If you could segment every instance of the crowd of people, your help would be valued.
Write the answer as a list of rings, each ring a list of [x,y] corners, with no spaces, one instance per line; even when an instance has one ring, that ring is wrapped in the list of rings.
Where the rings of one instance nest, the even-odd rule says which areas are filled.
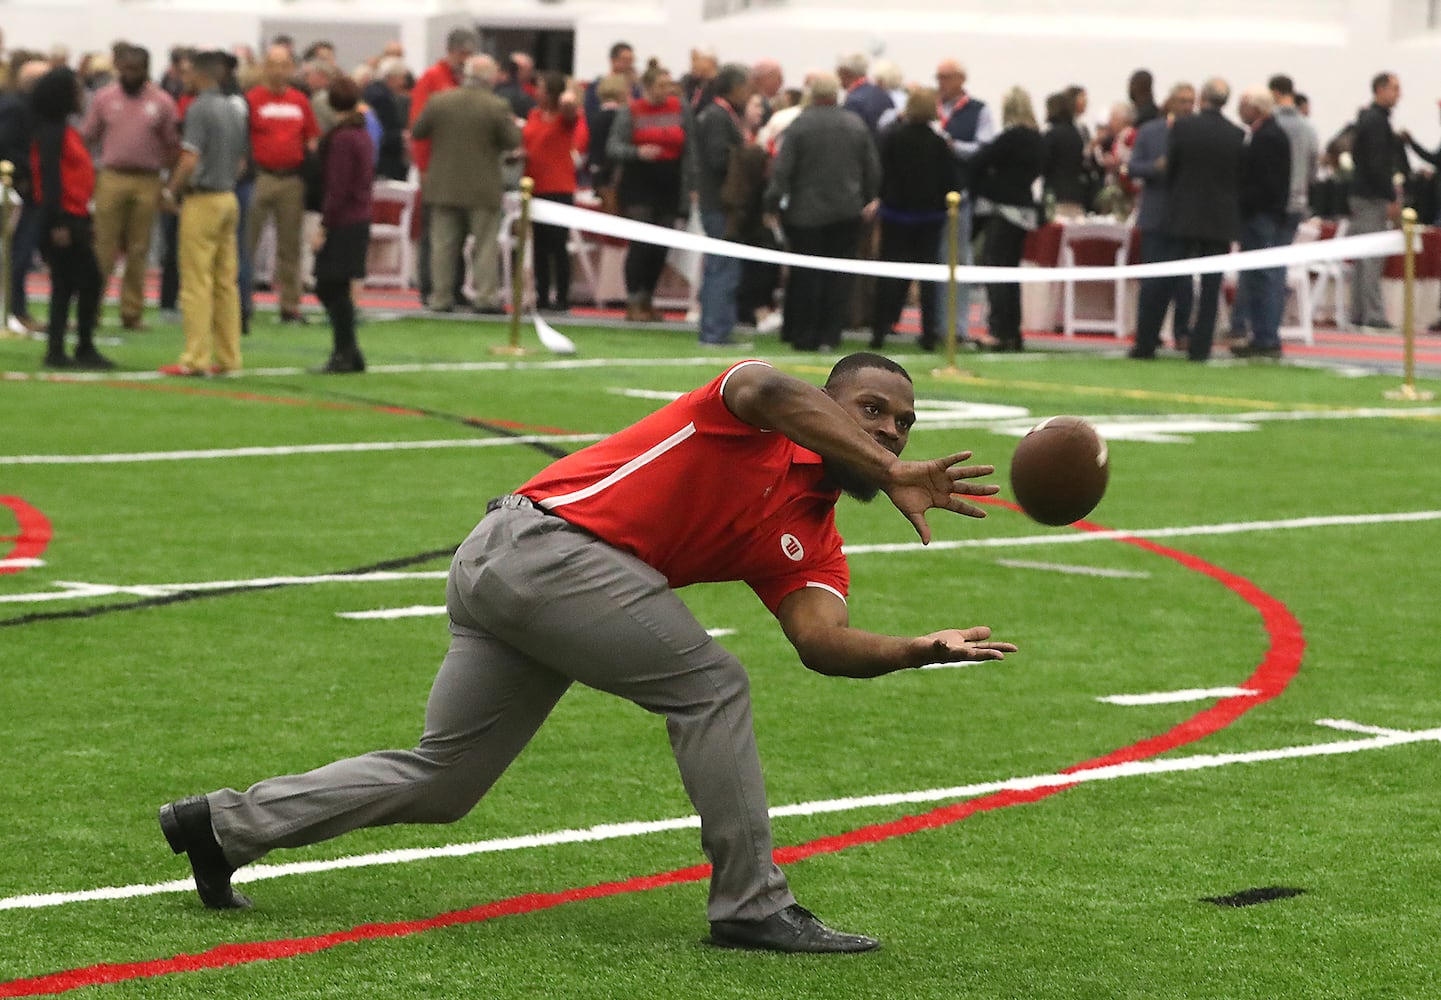
[[[1149,71],[1133,73],[1126,97],[1092,125],[1086,88],[1076,85],[1045,97],[1042,120],[1028,91],[1013,86],[993,105],[970,91],[964,64],[944,58],[926,83],[909,82],[899,67],[851,52],[789,89],[777,60],[739,66],[698,47],[681,76],[619,41],[610,49],[608,71],[587,82],[537,68],[529,54],[484,55],[476,31],[453,29],[438,62],[413,76],[397,42],[347,73],[326,41],[298,52],[292,39],[277,36],[263,52],[175,49],[156,80],[145,48],[121,42],[70,67],[68,51],[10,53],[0,105],[0,155],[13,161],[21,200],[10,279],[10,330],[40,331],[25,301],[25,279],[38,250],[52,274],[46,366],[109,368],[93,341],[102,298],[118,260],[125,259],[117,317],[126,330],[146,329],[145,274],[157,214],[163,244],[160,310],[179,313],[186,348],[167,374],[223,374],[241,368],[240,339],[254,315],[252,262],[267,223],[275,228],[273,275],[281,323],[305,323],[301,291],[311,282],[335,333],[326,372],[361,372],[354,290],[365,273],[375,179],[418,179],[422,212],[414,281],[428,310],[502,313],[499,249],[503,191],[530,176],[536,197],[567,204],[588,189],[601,210],[668,228],[687,225],[714,237],[819,256],[925,263],[947,260],[947,194],[959,193],[960,262],[1017,267],[1029,232],[1048,221],[1100,213],[1135,218],[1145,262],[1288,244],[1308,214],[1348,215],[1351,234],[1384,228],[1408,196],[1435,215],[1435,188],[1410,178],[1407,144],[1429,163],[1441,160],[1389,125],[1400,87],[1393,74],[1377,75],[1371,105],[1324,149],[1307,119],[1307,100],[1282,73],[1240,95],[1236,125],[1224,116],[1232,91],[1224,80],[1176,84],[1158,106]],[[869,329],[874,350],[892,335],[909,292],[908,282],[749,262],[707,254],[697,295],[701,344],[730,345],[740,325],[776,330],[797,351],[833,349],[846,329]],[[1154,358],[1168,310],[1176,346],[1198,361],[1211,356],[1221,277],[1208,275],[1194,297],[1190,278],[1143,281],[1133,358]],[[1232,352],[1278,357],[1286,273],[1281,268],[1245,273],[1232,314]],[[564,312],[571,304],[567,230],[538,224],[533,235],[536,308]],[[667,248],[633,241],[625,257],[626,319],[653,322]],[[1019,286],[988,284],[989,349],[1023,350]],[[1357,266],[1351,322],[1384,327],[1378,261]],[[943,338],[943,286],[919,287],[921,347],[933,350]],[[968,339],[970,288],[961,286],[955,334]],[[72,299],[79,344],[67,354],[65,339]]]

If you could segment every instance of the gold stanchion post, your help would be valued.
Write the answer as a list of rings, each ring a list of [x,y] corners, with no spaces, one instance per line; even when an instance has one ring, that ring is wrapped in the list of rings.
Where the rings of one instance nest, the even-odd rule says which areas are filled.
[[[0,338],[10,336],[9,326],[12,313],[12,304],[10,300],[10,278],[13,249],[11,226],[11,194],[13,187],[14,163],[4,159],[0,164]]]
[[[945,318],[947,351],[947,364],[945,368],[936,369],[931,373],[937,378],[972,377],[970,373],[957,368],[956,363],[957,340],[956,329],[958,306],[958,284],[956,274],[960,252],[959,241],[959,215],[961,196],[959,192],[951,191],[946,195],[947,213],[947,260],[948,270]]]
[[[1402,212],[1404,243],[1404,286],[1403,309],[1404,378],[1402,386],[1396,390],[1390,390],[1385,393],[1386,398],[1404,401],[1427,401],[1433,399],[1433,393],[1416,389],[1415,381],[1415,262],[1418,215],[1414,209],[1408,208]]]
[[[521,210],[513,242],[511,297],[511,312],[508,344],[491,347],[491,353],[496,355],[521,356],[529,352],[520,344],[520,323],[524,303],[525,285],[524,263],[526,247],[530,236],[530,215],[534,184],[533,179],[526,177],[521,180],[520,195]]]

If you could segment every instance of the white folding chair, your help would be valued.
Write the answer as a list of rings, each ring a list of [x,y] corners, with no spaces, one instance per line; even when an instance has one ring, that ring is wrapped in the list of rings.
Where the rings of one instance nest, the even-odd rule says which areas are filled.
[[[1311,292],[1316,313],[1320,313],[1329,291],[1331,298],[1330,318],[1339,329],[1345,325],[1345,295],[1350,273],[1350,265],[1347,261],[1336,260],[1315,262],[1308,265],[1309,274],[1316,281]],[[1342,218],[1337,223],[1333,238],[1343,238],[1349,229],[1349,219]],[[1320,226],[1318,222],[1318,239]]]
[[[1077,221],[1063,225],[1058,258],[1058,269],[1072,268],[1076,266],[1075,244],[1086,242],[1100,242],[1115,245],[1114,264],[1119,267],[1127,264],[1131,231],[1126,225],[1107,222]],[[1113,283],[1113,307],[1111,317],[1082,318],[1076,315],[1075,281],[1063,277],[1063,332],[1066,337],[1073,337],[1076,332],[1108,332],[1120,340],[1128,334],[1126,318],[1126,280],[1118,277]]]
[[[408,181],[382,180],[375,182],[372,191],[373,213],[383,218],[396,218],[396,222],[372,222],[370,229],[370,259],[374,262],[367,267],[366,284],[375,287],[408,287],[412,274],[414,247],[411,237],[415,199],[418,185]],[[385,267],[387,261],[393,262],[392,266]]]

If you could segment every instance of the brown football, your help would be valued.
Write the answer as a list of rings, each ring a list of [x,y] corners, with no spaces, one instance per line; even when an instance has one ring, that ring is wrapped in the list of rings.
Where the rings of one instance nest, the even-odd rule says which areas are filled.
[[[1078,417],[1054,416],[1035,426],[1022,439],[1013,456],[1010,471],[1011,490],[1015,500],[1029,517],[1042,524],[1053,526],[1068,525],[1088,515],[1100,501],[1107,486],[1109,474],[1108,447],[1093,425]]]

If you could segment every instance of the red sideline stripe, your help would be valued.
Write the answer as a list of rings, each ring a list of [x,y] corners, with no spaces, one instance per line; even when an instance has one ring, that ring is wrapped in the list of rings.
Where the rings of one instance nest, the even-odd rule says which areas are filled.
[[[19,526],[19,534],[12,537],[8,536],[0,540],[14,541],[15,545],[3,559],[27,559],[38,558],[47,547],[53,535],[51,523],[44,514],[20,498],[11,496],[0,496],[0,504],[10,509],[14,514]],[[19,573],[23,567],[15,566],[6,567],[0,566],[0,574]]]
[[[346,943],[407,936],[447,927],[478,923],[498,917],[536,912],[566,904],[702,880],[710,874],[710,866],[703,865],[564,891],[517,896],[423,920],[363,925],[346,931],[297,939],[224,945],[203,953],[137,963],[96,965],[0,984],[0,998],[56,994],[89,986],[310,954]],[[1306,646],[1301,625],[1284,604],[1249,581],[1196,557],[1143,539],[1120,539],[1221,582],[1259,612],[1270,641],[1265,657],[1244,686],[1259,694],[1224,699],[1165,733],[1066,769],[1062,773],[1144,759],[1193,743],[1224,728],[1254,706],[1279,695],[1298,672]],[[1063,785],[1023,791],[1006,790],[886,823],[876,824],[774,851],[777,863],[784,864],[953,824],[977,813],[1039,801],[1075,785]],[[1077,529],[1095,532],[1109,530],[1090,522],[1077,522]],[[986,498],[988,502],[1015,509],[1012,503]]]

